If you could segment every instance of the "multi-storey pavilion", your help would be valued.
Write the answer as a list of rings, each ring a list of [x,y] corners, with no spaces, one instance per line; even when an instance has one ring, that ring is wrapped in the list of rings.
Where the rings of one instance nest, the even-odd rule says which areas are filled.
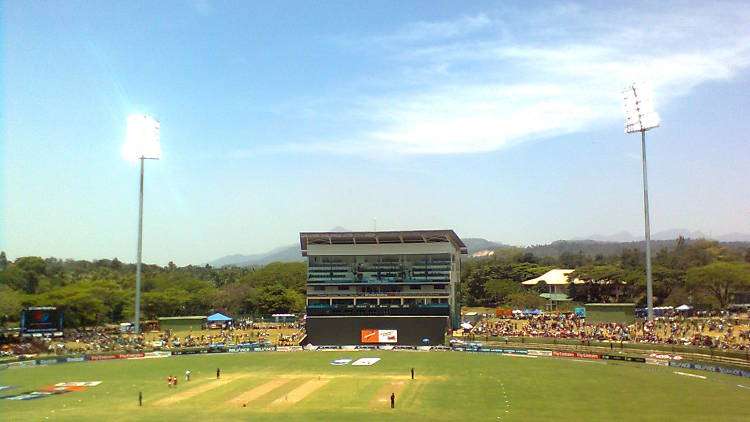
[[[453,230],[427,230],[421,231],[355,232],[330,232],[300,233],[301,253],[308,258],[307,297],[307,326],[308,340],[313,344],[352,344],[369,343],[432,344],[441,343],[446,328],[456,328],[460,322],[460,311],[457,298],[459,288],[461,255],[466,253],[466,247]],[[376,336],[373,331],[384,331],[379,335],[381,340],[391,334],[388,341],[372,341]]]

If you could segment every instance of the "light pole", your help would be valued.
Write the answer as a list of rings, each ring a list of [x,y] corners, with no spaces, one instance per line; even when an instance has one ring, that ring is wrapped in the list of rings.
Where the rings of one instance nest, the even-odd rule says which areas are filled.
[[[647,298],[647,312],[649,320],[653,320],[653,290],[651,258],[649,204],[648,193],[647,168],[645,134],[648,130],[659,127],[660,121],[659,115],[655,111],[650,91],[643,86],[633,83],[624,90],[625,128],[625,133],[641,132],[644,209],[646,254],[646,276]]]
[[[136,334],[140,333],[140,299],[142,264],[142,247],[143,213],[144,167],[145,160],[150,159],[158,160],[161,154],[159,141],[160,135],[160,122],[149,115],[142,114],[128,116],[126,143],[122,150],[127,159],[136,159],[140,161],[139,196],[139,207],[137,251],[136,282],[134,320],[134,330]]]

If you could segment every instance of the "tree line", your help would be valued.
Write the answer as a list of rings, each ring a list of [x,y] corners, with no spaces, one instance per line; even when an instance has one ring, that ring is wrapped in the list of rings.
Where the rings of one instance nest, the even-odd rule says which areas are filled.
[[[597,302],[632,302],[645,307],[646,299],[645,255],[640,248],[623,248],[619,253],[590,255],[582,251],[576,252],[565,251],[556,256],[537,257],[527,248],[508,247],[496,250],[493,256],[468,261],[463,265],[462,284],[462,303],[472,306],[484,306],[541,307],[547,302],[538,295],[549,290],[543,282],[530,289],[522,288],[521,281],[536,277],[554,268],[575,269],[569,279],[578,278],[586,283],[568,285],[567,294],[574,302],[586,303]],[[750,295],[750,248],[744,245],[726,244],[708,240],[688,241],[682,237],[662,247],[652,256],[652,273],[655,306],[676,306],[687,304],[708,309],[723,309],[735,299],[750,300],[746,295]]]
[[[535,308],[544,306],[546,301],[538,295],[548,291],[543,282],[530,289],[519,284],[555,268],[575,269],[570,278],[582,279],[586,284],[570,284],[567,293],[574,302],[634,302],[642,307],[646,301],[644,252],[636,248],[627,248],[611,255],[564,251],[556,256],[537,256],[527,248],[502,247],[489,257],[468,259],[463,262],[460,301],[465,306],[510,306],[516,308]],[[254,316],[304,311],[305,299],[306,266],[304,262],[278,262],[259,267],[177,266],[170,262],[167,266],[143,265],[142,312],[146,319],[168,316],[204,315],[221,310],[234,316]],[[135,277],[135,265],[112,259],[85,261],[28,256],[9,261],[4,252],[0,252],[0,317],[3,321],[18,322],[21,309],[27,306],[56,306],[64,311],[67,327],[88,326],[129,321],[133,314]],[[653,256],[654,304],[676,306],[684,303],[705,308],[725,308],[738,294],[750,293],[750,248],[704,240],[690,241],[680,238],[669,247],[660,248]]]
[[[147,319],[168,316],[206,315],[214,311],[222,311],[237,316],[256,316],[282,312],[298,312],[303,311],[306,268],[304,263],[274,263],[258,268],[191,266],[178,267],[170,262],[167,266],[143,265],[141,306],[143,317]],[[89,326],[132,320],[134,304],[135,278],[135,264],[125,264],[115,258],[91,261],[58,259],[29,256],[19,258],[12,262],[7,261],[5,253],[0,252],[0,318],[11,323],[19,320],[21,308],[29,306],[56,306],[64,312],[66,327]]]

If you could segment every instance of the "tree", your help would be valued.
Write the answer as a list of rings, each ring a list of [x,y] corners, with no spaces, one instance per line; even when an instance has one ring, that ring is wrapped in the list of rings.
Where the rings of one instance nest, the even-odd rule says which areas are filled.
[[[560,254],[559,260],[560,264],[565,268],[576,268],[582,266],[586,264],[588,260],[580,249],[577,253],[573,253],[566,251]]]
[[[705,290],[715,297],[720,306],[723,310],[729,302],[733,293],[742,290],[750,289],[750,265],[738,262],[716,262],[711,264],[699,267],[688,269],[686,278],[688,289]]]
[[[497,304],[504,303],[511,294],[520,292],[522,289],[518,282],[506,279],[491,279],[486,284],[485,289],[489,297]]]
[[[25,282],[24,291],[30,294],[36,293],[39,282],[41,278],[46,272],[46,262],[40,257],[29,256],[31,257],[23,257],[19,258],[15,261],[14,265],[21,270]]]
[[[26,285],[25,275],[16,265],[10,264],[9,266],[0,272],[0,285],[5,285],[12,288],[16,290],[23,290]]]
[[[534,254],[530,252],[526,252],[518,258],[518,262],[523,263],[533,263],[535,264],[539,262],[539,260]]]
[[[0,271],[5,269],[8,265],[8,262],[5,251],[0,251]]]
[[[20,318],[20,313],[23,307],[23,294],[5,285],[0,285],[0,318],[3,322],[9,320],[16,321]]]
[[[254,306],[256,312],[263,315],[267,315],[276,313],[299,312],[304,306],[304,297],[298,292],[292,289],[285,288],[278,284],[266,286],[259,288],[256,294],[252,299]]]
[[[507,303],[513,307],[517,309],[522,309],[541,308],[548,302],[536,294],[530,291],[523,291],[525,292],[520,292],[509,295]]]

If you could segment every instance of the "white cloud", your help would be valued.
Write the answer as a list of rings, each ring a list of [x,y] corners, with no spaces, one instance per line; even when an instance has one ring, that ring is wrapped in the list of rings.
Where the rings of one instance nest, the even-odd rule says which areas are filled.
[[[491,24],[491,20],[484,14],[480,14],[475,16],[465,16],[456,20],[432,22],[418,22],[407,26],[394,34],[383,37],[383,41],[415,42],[416,41],[434,41],[437,39],[446,39],[461,36],[482,30]]]
[[[320,141],[309,144],[298,144],[297,148],[344,153],[451,154],[493,151],[521,142],[587,130],[596,125],[621,119],[621,90],[631,81],[647,81],[654,87],[658,108],[705,82],[730,78],[750,65],[750,30],[743,24],[750,15],[748,6],[739,4],[702,10],[677,10],[669,7],[663,12],[643,13],[647,17],[639,27],[619,24],[620,17],[589,13],[578,8],[560,9],[542,19],[536,17],[527,21],[546,22],[558,25],[554,39],[550,39],[549,31],[531,31],[519,17],[513,29],[515,43],[494,34],[503,21],[492,21],[485,15],[448,22],[417,23],[382,39],[387,40],[385,60],[396,68],[384,83],[390,87],[388,94],[355,98],[359,126],[348,140]]]

